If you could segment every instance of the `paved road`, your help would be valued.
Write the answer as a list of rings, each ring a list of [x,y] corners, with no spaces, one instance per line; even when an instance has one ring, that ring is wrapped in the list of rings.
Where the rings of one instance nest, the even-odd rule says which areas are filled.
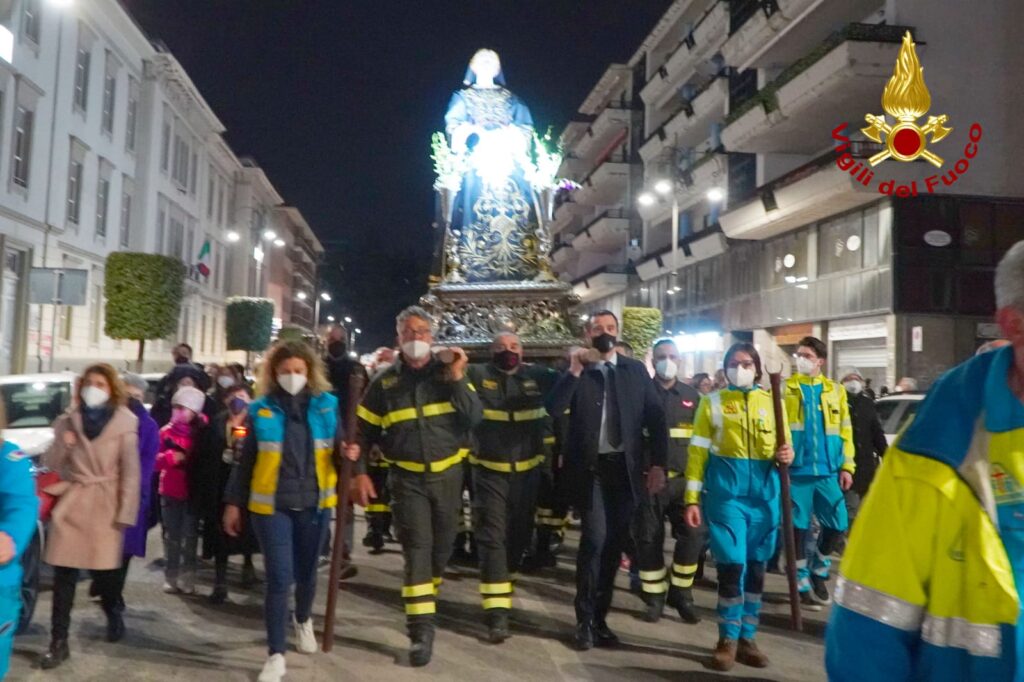
[[[772,659],[772,666],[763,672],[738,665],[729,675],[708,671],[703,664],[717,639],[712,589],[698,588],[696,598],[705,620],[695,627],[682,624],[673,612],[657,625],[640,621],[641,601],[627,592],[628,580],[621,573],[610,625],[623,639],[621,648],[580,653],[571,648],[573,578],[571,553],[564,549],[558,567],[536,576],[526,576],[517,587],[512,639],[497,647],[485,643],[475,570],[454,571],[447,575],[438,603],[439,630],[432,664],[418,671],[408,666],[401,600],[398,595],[401,578],[401,559],[397,545],[389,545],[384,555],[368,556],[359,546],[356,559],[361,571],[341,595],[335,648],[331,655],[288,654],[289,680],[379,680],[387,682],[406,680],[518,680],[523,682],[561,680],[701,681],[725,679],[805,681],[824,680],[822,634],[826,613],[807,614],[806,634],[789,633],[784,579],[769,575],[760,645]],[[103,640],[105,619],[98,605],[88,602],[86,582],[79,586],[71,633],[72,658],[56,672],[33,670],[34,657],[48,645],[50,594],[43,593],[31,632],[17,639],[9,680],[155,681],[160,680],[254,680],[265,657],[260,591],[243,592],[233,584],[229,603],[215,608],[203,598],[166,595],[161,592],[162,573],[148,561],[135,563],[126,589],[128,634],[123,642],[111,645]],[[324,570],[314,612],[319,635],[326,583]],[[205,566],[200,573],[201,594],[208,594],[213,569]],[[159,536],[154,532],[148,540],[151,558],[160,554]],[[361,538],[363,527],[360,519],[356,536]],[[232,582],[239,577],[233,564]]]

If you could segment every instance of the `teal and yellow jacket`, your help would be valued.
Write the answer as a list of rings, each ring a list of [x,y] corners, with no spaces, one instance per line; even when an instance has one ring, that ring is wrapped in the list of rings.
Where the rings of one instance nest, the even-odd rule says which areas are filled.
[[[923,402],[915,419],[889,450],[858,515],[840,569],[832,614],[826,637],[826,666],[830,680],[884,682],[902,680],[997,681],[1024,680],[1017,658],[1022,647],[1017,626],[1020,611],[1017,585],[1024,575],[1024,407],[1009,389],[1007,379],[1014,348],[1009,347],[976,357],[942,375]]]
[[[0,531],[10,536],[15,545],[15,556],[7,563],[0,566],[0,587],[20,586],[22,575],[21,556],[27,547],[31,544],[37,523],[39,504],[29,458],[13,443],[0,441]]]
[[[835,475],[842,469],[852,474],[855,467],[854,461],[855,447],[846,391],[843,386],[823,376],[811,377],[797,373],[786,380],[783,394],[793,440],[792,445],[795,457],[789,473],[795,477],[807,476],[811,477]],[[809,411],[814,419],[806,418]]]
[[[700,504],[702,491],[706,496],[706,503],[711,504],[728,499],[747,498],[768,501],[779,499],[779,480],[774,458],[776,449],[776,428],[771,393],[759,387],[744,391],[731,386],[702,397],[698,407],[689,444],[686,477],[685,504]],[[788,427],[783,425],[789,439]]]

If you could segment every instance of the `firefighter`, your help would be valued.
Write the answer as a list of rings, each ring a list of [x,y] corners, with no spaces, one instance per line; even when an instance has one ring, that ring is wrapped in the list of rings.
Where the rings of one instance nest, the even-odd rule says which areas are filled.
[[[562,450],[566,441],[568,430],[568,412],[556,417],[548,416],[544,441],[547,459],[541,472],[538,486],[537,505],[534,522],[534,542],[532,550],[524,560],[523,571],[526,572],[555,567],[558,563],[555,553],[562,543],[569,516],[567,504],[560,493],[560,480],[562,465]]]
[[[361,422],[360,439],[365,452],[378,444],[388,463],[393,518],[403,553],[405,566],[402,592],[411,642],[410,661],[415,668],[426,665],[431,660],[434,635],[435,598],[441,583],[441,577],[451,553],[457,527],[462,481],[461,463],[467,458],[470,432],[482,419],[481,405],[474,387],[464,374],[469,359],[461,348],[450,348],[452,360],[448,365],[433,355],[434,320],[424,309],[412,305],[397,316],[397,329],[401,352],[397,363],[374,378],[357,412]]]
[[[799,341],[796,353],[797,374],[787,379],[783,393],[794,439],[792,443],[795,457],[791,473],[795,536],[795,546],[798,552],[797,573],[801,604],[810,610],[819,610],[831,601],[827,584],[831,560],[829,556],[838,546],[849,524],[844,492],[852,488],[855,465],[855,450],[847,397],[843,386],[825,377],[822,371],[827,357],[827,346],[817,338],[808,336]],[[821,530],[816,549],[809,559],[804,553],[806,533],[810,526],[812,513],[817,517]]]
[[[684,497],[687,450],[693,431],[694,418],[701,396],[696,389],[678,380],[679,352],[672,339],[661,339],[654,344],[652,354],[656,372],[654,381],[658,397],[662,401],[669,430],[666,488],[660,493],[646,498],[639,509],[637,537],[639,566],[643,597],[648,609],[644,619],[653,623],[659,620],[666,602],[676,608],[683,622],[695,624],[701,621],[694,610],[692,587],[697,569],[698,558],[703,546],[705,530],[703,526],[692,528],[684,522]],[[670,522],[673,536],[676,540],[671,570],[666,568],[664,558],[665,520]]]
[[[776,446],[776,423],[771,394],[758,385],[762,372],[761,359],[751,343],[736,343],[723,357],[728,386],[701,398],[688,452],[685,495],[687,524],[695,529],[702,522],[701,495],[718,576],[719,639],[710,664],[713,669],[727,672],[737,661],[753,667],[765,668],[769,660],[758,648],[754,640],[759,622],[766,564],[774,549],[780,517],[780,482],[774,462],[789,463],[794,458],[790,445]]]
[[[468,373],[483,406],[483,420],[476,430],[476,451],[469,457],[473,470],[473,518],[481,571],[480,591],[491,643],[500,643],[509,637],[508,618],[512,603],[513,583],[530,540],[542,466],[546,460],[544,443],[547,419],[543,398],[554,383],[555,372],[547,368],[523,363],[523,350],[519,337],[510,331],[496,335],[491,346],[492,358],[490,363],[469,366]]]
[[[996,319],[1011,345],[972,358],[941,376],[921,403],[912,422],[888,450],[857,516],[840,568],[830,622],[826,630],[826,670],[834,682],[912,680],[982,682],[1024,679],[1024,643],[1020,621],[1021,588],[1024,584],[1024,328],[1024,240],[1011,247],[997,267],[995,275]]]

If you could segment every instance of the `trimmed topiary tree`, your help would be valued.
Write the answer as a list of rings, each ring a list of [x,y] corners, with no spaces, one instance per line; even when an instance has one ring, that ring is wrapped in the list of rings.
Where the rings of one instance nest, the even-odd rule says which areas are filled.
[[[622,312],[622,338],[633,346],[638,359],[644,358],[654,341],[662,334],[663,317],[661,312],[658,308],[638,307],[625,307]]]
[[[130,252],[114,252],[108,256],[105,268],[105,333],[109,338],[137,340],[139,344],[135,370],[141,372],[144,355],[145,340],[164,338],[174,333],[177,328],[183,295],[186,266],[178,259],[162,255]]]
[[[283,326],[278,333],[278,341],[304,341],[307,333],[300,327],[288,325],[290,326]]]
[[[265,298],[243,297],[232,297],[227,299],[225,320],[226,326],[227,349],[259,352],[267,349],[270,344],[273,324],[274,304],[273,300]]]

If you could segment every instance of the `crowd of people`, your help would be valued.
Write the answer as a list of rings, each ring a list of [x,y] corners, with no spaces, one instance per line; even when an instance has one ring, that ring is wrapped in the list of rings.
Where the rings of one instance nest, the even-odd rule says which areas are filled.
[[[182,343],[149,411],[143,404],[146,380],[99,363],[81,373],[70,408],[53,425],[53,442],[40,463],[60,476],[40,492],[54,503],[44,557],[55,573],[49,648],[38,658],[41,669],[58,668],[71,654],[68,637],[77,583],[84,570],[107,618],[106,639],[115,643],[125,635],[125,581],[131,558],[146,556],[146,534],[159,523],[163,538],[164,592],[193,596],[200,552],[215,563],[211,603],[226,601],[229,557],[240,554],[243,585],[257,582],[253,554],[262,554],[267,655],[259,680],[273,682],[285,677],[289,623],[300,654],[318,650],[311,609],[333,517],[344,493],[367,513],[366,546],[377,553],[394,528],[405,561],[401,587],[413,667],[432,661],[439,591],[468,516],[486,636],[495,645],[507,640],[518,574],[550,566],[572,509],[580,520],[573,642],[579,651],[620,644],[609,624],[615,577],[624,562],[631,567],[647,621],[656,623],[670,606],[687,625],[701,622],[692,591],[709,550],[716,570],[719,640],[707,663],[714,670],[770,665],[757,640],[766,574],[781,553],[781,470],[788,474],[792,500],[796,585],[801,609],[818,610],[835,601],[827,636],[826,666],[832,679],[1015,679],[1019,600],[1015,585],[1024,564],[1021,537],[1024,412],[1024,241],[1000,262],[996,277],[997,319],[1006,337],[940,378],[895,446],[889,449],[863,374],[852,366],[826,377],[828,346],[810,335],[797,343],[793,373],[772,393],[759,348],[743,341],[728,348],[720,372],[680,379],[682,359],[673,339],[657,339],[642,355],[620,340],[619,320],[610,310],[597,311],[588,321],[585,346],[568,350],[563,371],[526,361],[522,341],[512,330],[495,335],[487,361],[472,365],[465,350],[435,346],[435,321],[423,308],[409,307],[396,317],[397,348],[378,352],[366,390],[367,370],[348,354],[343,334],[332,331],[322,356],[306,341],[279,341],[264,356],[254,388],[239,366],[200,368]],[[39,504],[27,458],[12,443],[1,443],[0,476],[0,616],[18,612],[19,555],[30,540]],[[13,633],[0,632],[0,673],[5,672]],[[832,558],[843,551],[839,582],[831,586]],[[351,461],[350,489],[339,490],[340,471]],[[666,522],[675,544],[665,562]],[[352,535],[332,538],[351,553]],[[860,519],[843,550],[851,517]]]

